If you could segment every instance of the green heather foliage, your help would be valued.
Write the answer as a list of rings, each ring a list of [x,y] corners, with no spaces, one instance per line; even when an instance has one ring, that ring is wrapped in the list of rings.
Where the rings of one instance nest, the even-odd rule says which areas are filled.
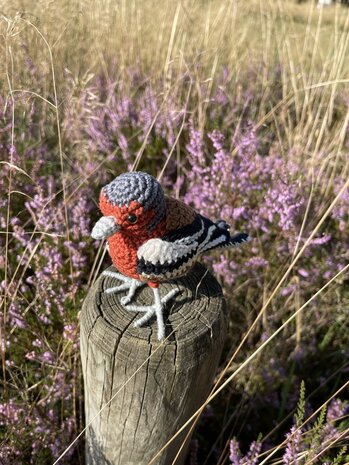
[[[188,463],[204,465],[281,463],[287,465],[347,463],[348,426],[349,282],[347,274],[349,241],[348,120],[348,10],[340,5],[323,10],[315,8],[315,2],[209,1],[158,2],[124,1],[43,1],[15,0],[10,4],[0,1],[2,44],[0,96],[0,339],[0,465],[51,465],[84,427],[83,394],[79,354],[79,311],[89,286],[109,262],[100,244],[90,238],[91,226],[98,216],[97,200],[100,187],[125,170],[140,169],[160,177],[167,194],[179,197],[213,220],[224,219],[234,231],[248,231],[254,239],[247,247],[203,258],[223,285],[229,308],[228,336],[220,368],[224,380],[241,368],[226,389],[207,406],[196,430]],[[84,464],[83,441],[77,441],[58,463],[62,464]]]

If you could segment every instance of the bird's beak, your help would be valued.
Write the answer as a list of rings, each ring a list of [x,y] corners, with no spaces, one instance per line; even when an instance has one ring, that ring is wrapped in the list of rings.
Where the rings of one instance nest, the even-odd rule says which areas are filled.
[[[114,217],[110,216],[102,216],[97,222],[93,228],[91,233],[91,237],[94,239],[99,240],[107,238],[112,235],[119,231],[120,227],[117,223]]]

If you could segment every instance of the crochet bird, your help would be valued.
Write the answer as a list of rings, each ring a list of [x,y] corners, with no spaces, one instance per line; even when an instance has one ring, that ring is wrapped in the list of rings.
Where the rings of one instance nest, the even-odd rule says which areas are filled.
[[[159,283],[185,275],[193,266],[201,254],[213,249],[237,246],[249,240],[248,234],[242,233],[231,236],[229,232],[229,225],[224,221],[213,222],[179,200],[165,196],[162,187],[154,177],[144,172],[129,172],[119,176],[101,190],[100,199],[100,209],[103,215],[94,226],[91,235],[96,240],[107,239],[109,253],[113,263],[118,272],[105,271],[104,274],[118,279],[122,284],[108,289],[104,292],[111,293],[128,290],[127,295],[121,298],[121,304],[131,311],[145,313],[134,323],[138,328],[155,316],[157,320],[157,339],[162,340],[165,335],[165,327],[163,317],[163,310],[167,302],[175,296],[178,290],[172,290],[161,298]],[[154,304],[149,306],[130,305],[137,288],[145,284],[152,288],[154,295]]]

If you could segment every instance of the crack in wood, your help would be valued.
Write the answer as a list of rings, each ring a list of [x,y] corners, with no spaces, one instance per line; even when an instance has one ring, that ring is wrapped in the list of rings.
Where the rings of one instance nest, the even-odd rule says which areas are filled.
[[[119,302],[121,295],[106,295],[103,290],[113,282],[112,278],[101,276],[91,288],[83,306],[81,321],[81,355],[84,376],[86,423],[90,420],[107,401],[112,400],[86,434],[86,465],[143,465],[151,460],[157,452],[190,416],[206,399],[211,387],[222,349],[225,331],[225,306],[220,286],[211,274],[201,265],[197,264],[189,274],[180,279],[162,285],[167,293],[170,289],[179,288],[180,295],[168,309],[166,323],[168,340],[157,342],[156,320],[143,327],[135,329],[133,322],[137,315],[126,311]],[[160,455],[155,465],[168,465],[172,462],[184,439],[183,433]],[[151,304],[152,294],[147,288],[138,290],[137,299],[145,305]],[[175,465],[183,465],[187,449],[187,442]]]

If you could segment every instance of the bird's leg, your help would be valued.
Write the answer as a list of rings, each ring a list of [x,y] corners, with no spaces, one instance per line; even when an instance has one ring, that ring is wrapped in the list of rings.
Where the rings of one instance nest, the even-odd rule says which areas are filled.
[[[106,288],[105,293],[109,294],[118,292],[128,290],[128,294],[120,299],[120,300],[123,305],[127,305],[131,301],[134,296],[137,289],[138,288],[146,284],[145,282],[142,282],[132,278],[125,276],[120,273],[106,270],[102,273],[103,275],[115,278],[124,283],[107,289]]]
[[[175,296],[179,291],[178,289],[173,289],[169,292],[165,296],[161,298],[160,292],[158,288],[152,288],[154,295],[154,304],[149,306],[143,306],[129,305],[125,306],[126,309],[132,311],[140,311],[146,313],[142,317],[135,321],[134,326],[139,327],[150,320],[150,319],[155,313],[157,320],[158,334],[158,340],[162,340],[165,335],[165,327],[163,317],[163,310],[167,302]]]
[[[163,316],[163,305],[164,305],[161,300],[160,292],[158,288],[154,288],[153,290],[154,294],[154,302],[155,312],[157,320],[157,330],[158,340],[162,340],[164,338],[165,334],[165,328]]]

